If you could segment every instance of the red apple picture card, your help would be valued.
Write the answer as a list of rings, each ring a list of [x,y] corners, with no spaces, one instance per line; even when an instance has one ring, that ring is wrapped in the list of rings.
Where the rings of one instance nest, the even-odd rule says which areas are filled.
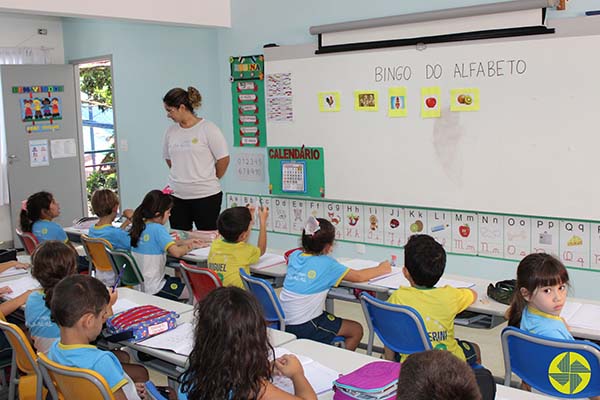
[[[421,114],[422,118],[439,118],[441,115],[441,104],[440,99],[441,89],[437,86],[432,87],[423,87],[421,90]]]

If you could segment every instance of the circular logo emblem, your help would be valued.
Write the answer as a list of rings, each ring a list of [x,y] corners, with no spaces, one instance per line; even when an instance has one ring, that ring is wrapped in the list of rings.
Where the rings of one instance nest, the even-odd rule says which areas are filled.
[[[194,139],[193,137],[191,141],[192,143],[193,144],[197,144],[198,142],[198,140],[195,136]]]
[[[335,320],[335,316],[331,314],[327,314],[327,317],[330,321],[334,321]]]
[[[553,387],[559,392],[565,394],[575,394],[580,392],[588,386],[591,376],[591,369],[587,360],[580,354],[573,352],[563,352],[555,357],[550,364],[548,370],[549,379]]]
[[[171,283],[170,285],[170,289],[173,290],[177,290],[178,288],[178,284],[176,283]]]
[[[145,234],[143,237],[143,239],[146,243],[147,242],[150,240],[150,236],[149,234]]]
[[[316,277],[316,272],[315,270],[312,270],[308,271],[307,275],[309,279],[315,279]]]
[[[445,350],[443,351],[447,350],[447,348],[446,344],[442,343],[438,343],[434,348],[436,350]]]
[[[48,233],[48,229],[47,228],[43,228],[41,232],[43,233],[41,234],[45,234],[44,235]]]

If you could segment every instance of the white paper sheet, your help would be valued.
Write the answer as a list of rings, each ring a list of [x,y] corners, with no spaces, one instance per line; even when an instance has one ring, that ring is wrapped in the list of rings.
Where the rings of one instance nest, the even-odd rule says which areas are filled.
[[[370,281],[373,285],[381,286],[393,289],[397,289],[401,286],[410,286],[410,284],[407,280],[402,273],[395,273],[393,275],[379,279],[375,278]],[[464,281],[441,278],[435,286],[436,287],[443,287],[447,285],[457,288],[471,288],[475,286],[475,283]]]
[[[268,253],[264,253],[259,259],[259,261],[251,266],[254,269],[262,269],[274,266],[279,265],[285,264],[285,260],[284,256],[276,254]]]
[[[1,273],[0,272],[0,277],[6,277],[20,275],[27,274],[29,270],[25,269],[18,269],[14,267],[12,267],[8,269]]]
[[[188,253],[189,254],[197,257],[208,258],[208,255],[210,250],[210,246],[206,247],[195,249]]]
[[[303,367],[305,376],[317,394],[320,394],[331,390],[333,385],[333,381],[337,379],[340,374],[336,371],[321,364],[308,357],[296,354],[282,347],[277,347],[275,350],[275,356],[278,358],[286,354],[291,354],[297,356]],[[291,379],[283,376],[273,376],[273,384],[286,392],[293,394],[294,392],[294,388]]]
[[[118,298],[116,302],[113,306],[112,309],[114,314],[131,309],[132,308],[140,306],[140,304],[138,304],[128,299],[126,299]]]
[[[52,155],[53,159],[62,158],[75,157],[77,154],[77,148],[75,139],[61,139],[51,140],[50,143]]]
[[[190,323],[184,323],[179,325],[174,329],[160,334],[145,340],[137,343],[138,344],[144,346],[174,351],[175,353],[187,356],[191,353],[194,343],[194,338],[193,325]]]
[[[379,262],[371,260],[359,259],[352,259],[341,263],[344,265],[349,268],[356,270],[361,270],[369,268],[378,266]]]
[[[570,327],[574,327],[586,329],[600,330],[600,305],[572,302],[567,302],[563,308],[561,315]]]
[[[40,283],[29,275],[27,275],[19,279],[12,281],[6,282],[6,286],[8,286],[12,289],[12,293],[8,293],[3,295],[6,299],[13,299],[17,297],[25,292],[29,290],[40,288]]]

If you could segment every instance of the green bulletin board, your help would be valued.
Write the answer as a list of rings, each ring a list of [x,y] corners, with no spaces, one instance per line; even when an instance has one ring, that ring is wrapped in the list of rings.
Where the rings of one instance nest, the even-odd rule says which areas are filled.
[[[264,59],[262,55],[250,56],[230,57],[231,76],[232,110],[234,137],[234,147],[266,147],[266,134],[264,88]]]
[[[268,165],[270,182],[269,187],[269,193],[279,195],[294,195],[312,197],[325,197],[324,169],[324,151],[322,147],[268,147]]]

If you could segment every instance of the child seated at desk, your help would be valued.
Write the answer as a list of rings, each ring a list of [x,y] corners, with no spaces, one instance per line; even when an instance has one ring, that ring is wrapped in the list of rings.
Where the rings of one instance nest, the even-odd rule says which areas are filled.
[[[471,289],[449,287],[434,288],[444,273],[446,262],[446,254],[444,248],[429,235],[420,234],[411,236],[405,245],[403,274],[410,283],[411,287],[400,287],[387,299],[390,303],[409,306],[418,311],[424,320],[433,348],[447,350],[462,360],[466,360],[469,364],[474,365],[481,362],[479,350],[476,344],[456,339],[454,335],[454,320],[457,314],[464,310],[476,301],[477,293]],[[386,359],[394,358],[389,349],[386,349]]]
[[[195,316],[194,346],[189,358],[188,369],[182,374],[179,390],[179,400],[193,399],[198,400],[226,399],[233,400],[251,399],[258,400],[316,400],[317,396],[304,375],[303,368],[298,359],[292,355],[285,355],[271,362],[274,352],[270,344],[265,318],[261,307],[254,296],[237,287],[223,287],[210,292],[207,297],[196,305]],[[293,381],[295,395],[288,394],[271,383],[271,376],[276,373],[284,375]]]
[[[101,189],[94,192],[91,199],[92,210],[99,218],[98,222],[89,229],[88,235],[92,238],[101,238],[106,240],[116,249],[131,250],[131,240],[129,234],[125,229],[130,225],[133,214],[133,209],[125,209],[122,214],[126,219],[119,228],[113,226],[112,223],[116,217],[119,205],[119,198],[112,190],[106,189]]]
[[[330,289],[339,285],[342,280],[353,282],[363,282],[391,271],[391,264],[387,261],[381,262],[378,266],[361,270],[354,270],[344,266],[328,255],[332,250],[335,237],[335,228],[328,220],[311,216],[305,224],[302,234],[302,243],[303,251],[298,250],[290,254],[288,262],[288,269],[280,296],[281,304],[286,316],[286,331],[294,334],[299,338],[305,338],[328,344],[332,342],[335,336],[344,336],[346,349],[355,350],[363,336],[363,329],[361,324],[352,320],[342,319],[324,311],[326,298]]]
[[[240,269],[244,269],[250,275],[250,269],[249,265],[258,262],[260,256],[265,253],[267,244],[266,223],[269,211],[267,207],[260,207],[259,212],[260,228],[257,246],[246,243],[250,235],[253,223],[254,208],[248,207],[233,207],[222,211],[217,220],[217,227],[221,237],[212,242],[206,265],[218,274],[224,286],[234,286],[244,288],[239,272]]]
[[[173,203],[171,196],[158,190],[151,190],[144,198],[141,205],[134,211],[130,233],[132,252],[140,268],[144,279],[143,292],[174,300],[181,298],[186,298],[190,295],[179,278],[165,275],[167,254],[177,258],[186,254],[198,245],[195,239],[182,240],[175,242],[164,225],[168,221]]]
[[[67,366],[94,370],[105,378],[116,400],[139,400],[145,391],[143,382],[134,384],[132,379],[124,370],[118,359],[113,353],[101,350],[90,344],[97,338],[107,317],[111,314],[111,297],[107,289],[101,281],[86,275],[72,275],[63,279],[56,285],[54,294],[51,300],[52,317],[60,328],[60,340],[53,343],[48,351],[48,358],[56,362]]]

